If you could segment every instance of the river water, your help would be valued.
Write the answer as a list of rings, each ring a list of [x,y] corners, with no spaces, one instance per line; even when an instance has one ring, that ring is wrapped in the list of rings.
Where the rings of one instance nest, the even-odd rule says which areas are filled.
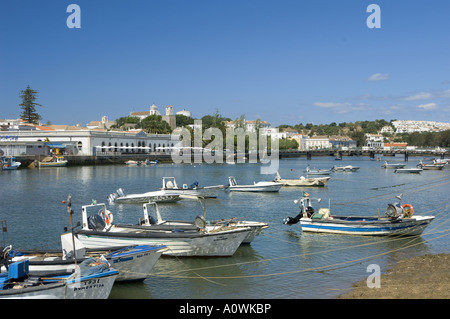
[[[342,161],[336,161],[331,157],[315,157],[310,160],[299,158],[279,160],[279,172],[283,178],[298,178],[309,164],[312,168],[330,168],[334,165],[352,165],[361,167],[358,172],[334,172],[326,188],[282,188],[279,193],[234,193],[222,192],[218,198],[205,201],[206,217],[210,220],[235,217],[246,220],[267,222],[270,226],[249,245],[241,246],[232,257],[218,258],[160,258],[150,277],[140,283],[116,283],[111,293],[111,298],[193,299],[198,298],[244,299],[274,298],[334,298],[350,289],[354,282],[367,278],[372,272],[368,272],[368,265],[377,264],[383,273],[400,259],[430,253],[449,253],[449,182],[450,170],[447,166],[441,171],[424,171],[420,174],[396,174],[390,169],[380,168],[383,162],[371,161],[366,157],[344,157]],[[70,224],[66,205],[61,202],[71,193],[74,222],[81,221],[81,207],[94,201],[107,203],[107,196],[118,188],[123,188],[127,194],[158,190],[163,176],[174,176],[179,185],[198,181],[200,186],[226,184],[231,174],[241,184],[273,179],[275,175],[260,175],[261,164],[242,164],[161,164],[157,166],[131,167],[123,165],[85,166],[39,169],[24,169],[0,172],[0,220],[7,220],[9,241],[15,248],[60,249],[60,235]],[[284,218],[297,215],[299,208],[293,201],[299,198],[302,191],[306,191],[313,197],[320,197],[323,201],[315,208],[331,206],[331,214],[373,215],[384,214],[387,204],[396,201],[395,196],[403,192],[403,203],[411,203],[417,215],[436,215],[435,219],[420,237],[384,238],[302,233],[300,225],[287,226],[282,223]],[[203,213],[202,205],[194,200],[182,200],[175,204],[159,204],[164,219],[191,220]],[[137,223],[142,216],[142,206],[130,204],[108,205],[118,223]],[[421,158],[411,157],[406,167],[414,167]],[[401,161],[397,158],[389,157],[388,161]]]

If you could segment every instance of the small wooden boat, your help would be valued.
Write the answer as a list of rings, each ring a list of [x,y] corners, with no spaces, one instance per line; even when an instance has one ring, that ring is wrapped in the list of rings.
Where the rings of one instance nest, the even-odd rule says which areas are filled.
[[[282,183],[283,186],[326,186],[331,178],[332,177],[326,176],[328,177],[317,177],[305,178],[304,176],[300,176],[300,178],[296,179],[285,179],[281,178],[281,177],[277,171],[277,175],[273,182],[277,182]]]
[[[300,212],[295,218],[287,217],[284,221],[285,224],[290,225],[300,222],[303,232],[315,232],[354,235],[391,236],[421,235],[423,231],[431,222],[436,217],[432,216],[413,216],[414,210],[411,204],[400,205],[401,195],[397,197],[400,201],[396,204],[389,204],[384,217],[356,216],[348,216],[330,215],[330,208],[321,208],[316,212],[311,205],[311,199],[308,194],[304,192],[303,196],[300,200],[296,200],[295,203],[300,203]]]
[[[388,163],[386,160],[383,165],[380,167],[388,169],[394,169],[403,168],[407,165],[406,164],[396,163]]]
[[[266,181],[254,182],[254,184],[242,185],[238,184],[233,176],[229,176],[229,186],[226,188],[230,191],[249,192],[278,192],[283,185],[282,183],[278,182],[270,181]]]
[[[25,260],[11,263],[8,262],[8,271],[0,274],[0,299],[101,299],[108,299],[115,280],[118,275],[118,271],[113,269],[106,260],[101,258],[95,259],[91,258],[81,263],[77,268],[75,272],[69,275],[61,275],[55,276],[51,274],[43,274],[40,276],[33,276],[29,275],[29,260]]]
[[[119,188],[116,192],[109,195],[108,200],[110,204],[117,203],[119,204],[124,203],[145,203],[151,201],[161,203],[172,203],[182,199],[181,198],[180,195],[175,194],[171,194],[165,191],[155,191],[138,194],[132,194],[126,195],[123,189]]]
[[[44,161],[39,161],[39,168],[48,167],[62,167],[67,166],[68,161],[63,158],[65,157],[61,156],[54,156],[52,157],[48,157],[43,160]]]

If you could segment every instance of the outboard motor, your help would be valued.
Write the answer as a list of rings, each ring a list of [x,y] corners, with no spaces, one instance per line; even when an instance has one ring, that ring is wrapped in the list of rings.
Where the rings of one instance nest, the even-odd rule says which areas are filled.
[[[110,204],[113,204],[118,197],[119,197],[117,193],[113,193],[108,196],[108,200]]]
[[[190,185],[189,188],[197,188],[199,184],[198,181],[196,181]]]
[[[300,212],[296,217],[292,218],[293,217],[288,217],[284,219],[283,223],[290,226],[294,224],[297,224],[302,217],[303,216],[303,212],[301,210]]]
[[[400,201],[396,204],[389,204],[385,213],[386,217],[393,218],[397,218],[402,216],[403,214],[403,209],[400,204],[401,204],[402,193],[401,195],[395,197]]]
[[[116,193],[117,193],[119,197],[121,197],[125,196],[124,190],[122,188],[118,188],[120,189],[117,189]]]
[[[92,230],[96,230],[100,231],[104,229],[106,225],[105,221],[103,217],[97,214],[88,217],[88,228]]]

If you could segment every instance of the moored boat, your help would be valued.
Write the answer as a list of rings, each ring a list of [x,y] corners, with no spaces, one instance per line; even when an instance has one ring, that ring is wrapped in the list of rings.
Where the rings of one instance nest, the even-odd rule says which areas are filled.
[[[224,219],[213,221],[206,221],[204,217],[198,216],[194,222],[189,221],[167,220],[163,220],[158,207],[156,203],[151,202],[143,205],[144,217],[140,223],[141,225],[152,226],[169,226],[177,228],[190,227],[194,227],[207,228],[211,231],[217,231],[226,227],[237,228],[250,228],[250,231],[244,239],[241,244],[250,244],[254,239],[254,238],[260,234],[262,230],[269,227],[267,223],[254,221],[242,221],[235,217],[235,218]],[[154,217],[149,211],[149,206],[153,206]]]
[[[321,208],[316,213],[311,204],[311,199],[306,192],[301,199],[294,202],[300,204],[300,213],[295,217],[287,217],[284,221],[285,224],[290,225],[300,222],[302,231],[307,232],[315,232],[354,235],[391,236],[404,236],[421,235],[424,230],[431,222],[435,216],[413,216],[414,210],[411,204],[400,205],[401,195],[397,197],[400,201],[396,204],[389,204],[384,217],[376,216],[350,216],[330,215],[330,208]]]
[[[420,173],[424,170],[420,168],[399,168],[394,170],[394,173]]]
[[[394,169],[403,168],[407,165],[406,164],[396,163],[388,163],[386,160],[383,165],[380,167],[388,169]]]
[[[62,167],[67,166],[68,161],[63,158],[65,157],[61,156],[54,156],[52,157],[48,157],[43,160],[38,162],[39,167]]]
[[[76,231],[76,236],[84,245],[87,249],[101,249],[115,247],[122,247],[132,245],[164,245],[169,249],[162,254],[168,256],[200,256],[204,257],[221,256],[232,256],[247,235],[252,230],[249,228],[225,227],[221,229],[211,229],[207,227],[189,226],[173,227],[175,226],[153,225],[150,226],[138,224],[131,225],[117,224],[113,224],[113,216],[111,212],[107,210],[105,204],[101,203],[82,206],[82,229]],[[98,213],[88,217],[87,214],[87,209],[97,209]]]
[[[423,163],[422,160],[416,166],[424,170],[442,170],[445,164],[426,163]]]
[[[33,276],[29,274],[29,261],[27,260],[9,263],[8,257],[1,262],[7,262],[8,271],[0,274],[0,299],[104,299],[108,298],[115,280],[118,275],[118,271],[112,268],[106,260],[101,258],[96,259],[92,258],[84,261],[76,268],[75,272],[71,274],[55,276],[49,273],[44,273],[40,276]]]
[[[352,166],[353,165],[339,166],[335,166],[337,165],[333,166],[332,170],[336,172],[354,172],[358,170],[359,170],[360,167]]]
[[[230,191],[251,192],[278,192],[283,185],[283,184],[279,182],[269,181],[264,181],[254,182],[254,184],[241,185],[236,182],[236,180],[233,176],[229,176],[229,185],[226,189]]]
[[[182,199],[179,194],[171,194],[165,191],[153,191],[144,193],[136,194],[132,194],[126,195],[123,189],[119,188],[115,193],[111,193],[108,197],[108,200],[110,204],[116,203],[120,204],[121,203],[143,203],[151,201],[161,203],[172,203]]]
[[[328,176],[324,177],[314,177],[306,178],[303,176],[301,176],[297,179],[289,179],[281,178],[281,177],[278,171],[276,176],[273,182],[277,182],[282,183],[283,186],[326,186],[331,178],[331,177]]]
[[[305,171],[308,175],[329,175],[333,172],[332,171],[331,169],[310,169],[310,166],[308,165]]]
[[[16,159],[15,157],[11,157],[3,156],[0,160],[0,165],[2,170],[14,170],[20,167],[21,163],[21,162],[16,161]]]
[[[162,186],[161,191],[168,195],[187,195],[200,196],[206,198],[216,198],[221,190],[224,189],[224,185],[220,185],[206,186],[200,187],[198,182],[196,181],[189,186],[185,184],[181,187],[178,186],[174,177],[163,177],[162,182]]]

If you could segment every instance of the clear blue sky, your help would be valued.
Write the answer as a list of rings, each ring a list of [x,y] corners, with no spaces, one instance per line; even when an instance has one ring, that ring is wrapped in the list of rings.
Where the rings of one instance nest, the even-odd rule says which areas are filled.
[[[419,1],[407,0],[325,0],[131,0],[69,0],[0,0],[0,118],[16,118],[20,116],[19,93],[28,85],[39,92],[38,102],[44,106],[37,109],[45,121],[54,124],[85,124],[106,115],[111,119],[127,116],[132,111],[147,111],[154,102],[162,112],[169,103],[177,111],[187,108],[196,119],[218,110],[221,115],[235,119],[243,113],[248,121],[259,117],[273,125],[307,123],[322,124],[381,119],[408,119],[450,122],[450,0]],[[81,29],[68,29],[66,7],[73,2],[81,7]],[[381,29],[368,29],[366,8],[373,2],[381,7]]]

